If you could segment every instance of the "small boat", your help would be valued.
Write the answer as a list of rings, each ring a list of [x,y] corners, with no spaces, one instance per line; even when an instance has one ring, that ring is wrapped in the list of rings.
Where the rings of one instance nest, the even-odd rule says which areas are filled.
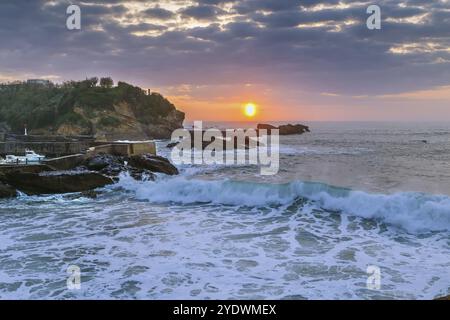
[[[22,164],[39,163],[46,158],[45,157],[45,156],[37,154],[32,150],[26,149],[25,154],[25,156],[6,155],[6,159],[4,160],[0,160],[1,165],[2,164]]]
[[[26,149],[25,156],[25,161],[30,162],[40,162],[45,159],[45,156],[41,155],[40,155],[36,153],[32,150]]]
[[[5,163],[9,164],[10,163],[16,163],[18,161],[18,157],[17,157],[13,155],[6,155]]]

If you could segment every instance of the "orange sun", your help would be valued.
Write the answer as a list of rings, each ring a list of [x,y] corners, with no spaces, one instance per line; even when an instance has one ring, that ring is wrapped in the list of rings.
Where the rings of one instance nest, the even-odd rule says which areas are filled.
[[[244,112],[245,116],[250,117],[248,118],[254,117],[256,113],[256,109],[257,109],[255,104],[253,103],[247,103],[245,106]]]

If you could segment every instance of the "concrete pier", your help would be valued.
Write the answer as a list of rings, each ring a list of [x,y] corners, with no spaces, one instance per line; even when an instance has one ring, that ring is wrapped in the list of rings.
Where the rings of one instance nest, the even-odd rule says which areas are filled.
[[[153,141],[133,142],[106,142],[96,141],[94,136],[69,136],[47,135],[27,135],[3,134],[0,137],[0,156],[4,157],[9,154],[16,155],[24,155],[26,150],[30,149],[39,154],[44,154],[47,158],[54,157],[62,157],[77,154],[82,154],[87,153],[90,148],[95,147],[96,152],[101,152],[113,154],[131,156],[146,153],[156,154],[156,148]]]

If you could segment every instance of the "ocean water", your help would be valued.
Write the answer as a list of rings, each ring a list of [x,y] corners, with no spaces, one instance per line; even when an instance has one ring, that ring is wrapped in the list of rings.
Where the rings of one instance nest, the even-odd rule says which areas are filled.
[[[86,198],[78,194],[45,196],[22,196],[12,200],[0,200],[0,298],[43,299],[105,299],[109,298],[152,299],[430,299],[450,292],[450,123],[311,123],[311,134],[281,137],[280,173],[275,176],[260,176],[258,167],[249,165],[223,166],[182,165],[178,177],[159,176],[156,181],[137,182],[124,174],[118,184],[101,189],[97,199]],[[77,265],[81,271],[81,289],[72,291],[67,288],[67,267]],[[380,269],[380,289],[367,288],[367,266],[374,266]],[[158,141],[158,153],[168,156],[167,141]]]

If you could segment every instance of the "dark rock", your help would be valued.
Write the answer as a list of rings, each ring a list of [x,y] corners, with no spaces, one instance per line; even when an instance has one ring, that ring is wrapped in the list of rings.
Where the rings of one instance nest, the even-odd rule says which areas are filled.
[[[80,192],[90,190],[114,183],[112,179],[96,172],[66,171],[44,172],[39,174],[33,173],[23,173],[18,171],[16,172],[11,172],[4,175],[4,181],[15,188],[29,195],[44,194],[55,194],[76,192]]]
[[[110,166],[118,166],[123,165],[124,161],[122,157],[112,155],[108,154],[99,154],[86,160],[84,164],[89,170],[98,171]]]
[[[160,172],[173,175],[178,173],[177,169],[173,167],[168,160],[162,157],[150,155],[134,156],[130,158],[105,154],[101,154],[90,158],[85,161],[84,165],[76,168],[77,171],[81,171],[84,169],[95,171],[112,178],[116,183],[119,179],[119,175],[123,172],[128,172],[130,176],[139,181],[146,180],[154,180],[155,176],[152,172]]]
[[[78,199],[81,197],[89,198],[92,199],[96,199],[99,194],[99,192],[95,190],[89,190],[80,193],[74,194],[69,194],[64,196],[65,199],[69,200],[73,200]]]
[[[147,154],[136,156],[131,156],[128,162],[128,165],[137,169],[143,169],[148,170],[155,173],[163,173],[169,175],[176,175],[179,173],[177,168],[171,164],[169,160],[163,157]]]
[[[113,177],[120,175],[120,173],[126,171],[127,169],[128,168],[124,165],[116,164],[111,164],[99,171],[100,173],[108,176]]]
[[[278,128],[272,125],[268,124],[258,124],[257,126],[257,130],[267,130],[278,129]]]
[[[302,134],[306,132],[310,132],[309,128],[310,127],[299,124],[295,125],[287,124],[289,125],[285,125],[279,126],[279,134],[281,135],[285,135]]]
[[[151,171],[143,169],[129,168],[127,172],[129,173],[131,177],[138,181],[155,180],[155,176]]]
[[[6,184],[3,184],[1,181],[0,183],[0,198],[9,198],[16,197],[17,195],[17,191],[13,188]]]
[[[85,191],[81,193],[81,197],[82,196],[87,198],[96,199],[99,193],[97,191],[93,190],[87,190],[89,191]]]
[[[117,182],[120,174],[126,172],[132,177],[136,180],[140,181],[147,180],[155,180],[155,175],[150,171],[145,169],[132,167],[127,165],[116,165],[112,164],[101,170],[99,172],[104,175],[108,176],[112,178]]]
[[[294,125],[290,124],[286,125],[282,125],[278,127],[273,126],[269,124],[258,124],[257,126],[257,130],[263,130],[263,129],[268,131],[269,135],[273,129],[278,129],[279,131],[279,135],[285,135],[302,134],[306,132],[310,132],[309,127],[304,125],[298,124]]]
[[[126,171],[128,169],[125,165],[126,158],[124,157],[107,154],[99,154],[85,160],[83,166],[78,167],[75,169],[79,171],[86,167],[87,170],[96,171],[104,175],[111,177],[117,177],[122,172]]]

